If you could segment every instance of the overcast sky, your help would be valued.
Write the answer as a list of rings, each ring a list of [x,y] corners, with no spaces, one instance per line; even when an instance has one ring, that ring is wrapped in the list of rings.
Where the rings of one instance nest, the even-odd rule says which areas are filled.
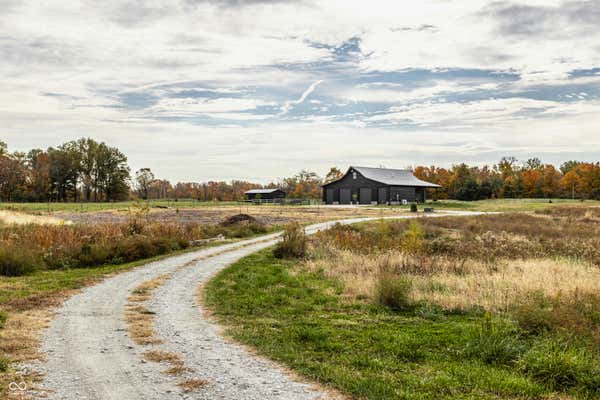
[[[349,165],[400,167],[422,164],[494,163],[503,155],[515,155],[520,161],[535,155],[552,164],[569,159],[600,160],[600,1],[553,1],[496,2],[472,0],[390,1],[308,0],[304,1],[228,0],[88,0],[48,1],[0,0],[0,137],[14,150],[53,146],[85,135],[117,146],[128,155],[132,169],[151,167],[157,175],[173,180],[244,179],[263,182],[307,168],[323,175],[332,164],[344,169]]]

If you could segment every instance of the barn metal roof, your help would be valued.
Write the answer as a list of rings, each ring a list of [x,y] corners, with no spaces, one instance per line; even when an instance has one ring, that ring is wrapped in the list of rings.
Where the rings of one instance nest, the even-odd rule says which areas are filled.
[[[280,191],[282,189],[275,188],[272,188],[268,189],[254,189],[246,191],[245,194],[267,194],[272,193],[276,191]]]
[[[382,168],[360,167],[351,166],[348,171],[344,176],[355,170],[366,178],[378,182],[388,185],[397,186],[409,186],[435,188],[442,186],[435,184],[421,180],[415,177],[412,171],[407,169],[392,169]]]
[[[429,182],[423,181],[415,177],[412,171],[407,169],[387,169],[381,168],[359,167],[350,167],[357,171],[366,178],[389,185],[408,186],[429,187],[433,188],[441,186]]]

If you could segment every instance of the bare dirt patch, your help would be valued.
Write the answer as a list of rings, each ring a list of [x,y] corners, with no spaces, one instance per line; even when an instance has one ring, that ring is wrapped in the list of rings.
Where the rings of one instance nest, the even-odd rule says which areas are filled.
[[[362,216],[385,216],[396,215],[407,212],[399,208],[337,207],[297,206],[299,207],[263,205],[242,205],[240,206],[225,206],[205,207],[194,209],[152,209],[147,217],[150,222],[189,224],[218,224],[234,215],[245,214],[254,218],[257,223],[267,225],[283,225],[293,221],[303,223],[313,223],[336,219],[352,218]],[[71,221],[75,223],[94,224],[124,223],[128,220],[129,212],[121,210],[79,213],[71,212],[58,212],[51,215]]]

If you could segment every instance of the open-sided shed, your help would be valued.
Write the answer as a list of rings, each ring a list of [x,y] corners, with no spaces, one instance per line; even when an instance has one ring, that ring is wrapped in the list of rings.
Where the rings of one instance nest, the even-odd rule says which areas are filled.
[[[277,188],[271,188],[267,189],[257,189],[249,190],[244,193],[246,200],[271,200],[282,199],[286,197],[286,193],[282,190]]]

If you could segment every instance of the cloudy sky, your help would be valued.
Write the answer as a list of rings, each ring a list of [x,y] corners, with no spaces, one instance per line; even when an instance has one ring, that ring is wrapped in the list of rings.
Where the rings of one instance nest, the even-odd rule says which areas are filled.
[[[600,1],[524,1],[520,2],[463,0],[400,1],[300,0],[78,0],[43,2],[35,0],[0,0],[0,137],[13,150],[46,147],[86,135],[116,145],[128,155],[133,169],[150,166],[157,175],[174,180],[243,179],[266,181],[308,168],[322,174],[333,164],[345,169],[349,165],[400,167],[421,164],[449,165],[463,161],[476,164],[496,161],[505,154],[523,160],[534,155],[554,164],[569,159],[599,161],[600,157]]]

